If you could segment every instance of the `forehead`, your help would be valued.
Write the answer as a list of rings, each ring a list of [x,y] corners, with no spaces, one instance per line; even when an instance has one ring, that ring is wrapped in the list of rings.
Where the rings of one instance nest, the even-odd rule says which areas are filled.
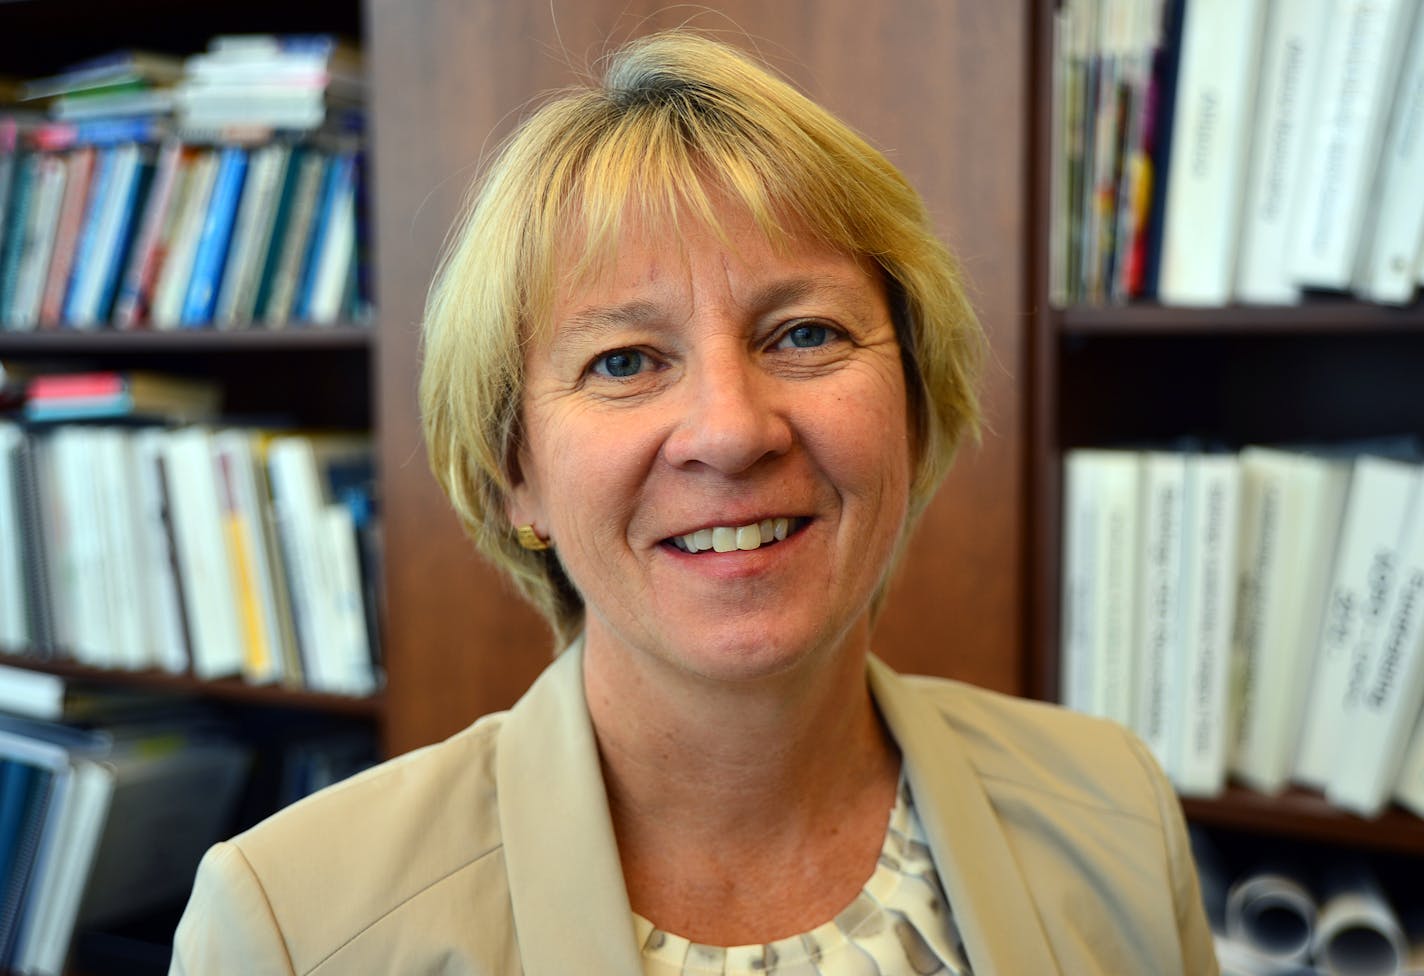
[[[637,319],[653,316],[666,304],[718,301],[759,309],[806,302],[883,303],[884,291],[878,267],[868,259],[848,254],[827,244],[796,221],[767,227],[743,207],[730,206],[707,220],[690,216],[655,218],[628,212],[616,231],[595,240],[586,227],[577,227],[562,236],[554,252],[553,270],[556,283],[548,302],[545,324],[556,328],[574,318],[584,321],[601,318]]]

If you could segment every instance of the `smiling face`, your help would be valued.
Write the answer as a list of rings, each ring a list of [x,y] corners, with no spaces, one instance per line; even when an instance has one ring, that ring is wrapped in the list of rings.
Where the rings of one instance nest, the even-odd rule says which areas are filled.
[[[872,267],[805,240],[774,249],[748,215],[723,221],[728,246],[707,226],[681,227],[676,240],[630,228],[602,273],[556,297],[549,323],[526,348],[519,468],[508,511],[513,524],[531,523],[549,539],[586,605],[587,656],[630,655],[716,680],[738,680],[778,674],[819,657],[868,644],[867,608],[889,562],[906,516],[912,463],[905,380],[884,288]]]

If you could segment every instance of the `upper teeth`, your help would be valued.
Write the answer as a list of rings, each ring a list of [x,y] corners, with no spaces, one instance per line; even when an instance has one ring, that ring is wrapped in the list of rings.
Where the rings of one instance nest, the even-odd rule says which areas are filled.
[[[732,527],[722,526],[701,529],[695,532],[674,537],[673,541],[680,548],[691,553],[709,550],[718,552],[745,551],[754,550],[767,543],[784,540],[790,532],[791,522],[790,518],[774,518],[747,525]]]

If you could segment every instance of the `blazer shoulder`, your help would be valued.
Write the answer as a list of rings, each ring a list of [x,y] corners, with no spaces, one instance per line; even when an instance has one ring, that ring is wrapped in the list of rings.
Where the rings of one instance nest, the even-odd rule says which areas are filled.
[[[1130,730],[1115,722],[1074,712],[1058,705],[1011,696],[943,678],[911,677],[904,679],[913,693],[922,696],[959,739],[970,761],[991,792],[1009,789],[1034,793],[1103,813],[1130,816],[1156,821],[1161,818],[1165,778],[1151,754]]]
[[[502,843],[497,807],[495,758],[504,712],[486,717],[448,740],[387,761],[304,799],[232,839],[229,846],[239,852],[270,905],[274,922],[290,935],[299,933],[303,945],[291,945],[294,959],[319,957],[333,950],[447,878],[482,862],[497,862]]]

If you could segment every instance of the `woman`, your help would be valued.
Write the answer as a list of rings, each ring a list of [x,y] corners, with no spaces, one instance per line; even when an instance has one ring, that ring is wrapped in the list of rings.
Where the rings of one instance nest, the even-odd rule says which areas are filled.
[[[982,340],[949,256],[932,235],[920,199],[891,165],[836,119],[727,47],[678,32],[634,43],[616,58],[601,88],[561,95],[523,124],[489,172],[430,296],[422,398],[431,463],[473,540],[545,615],[565,650],[514,709],[320,794],[208,853],[177,937],[174,971],[191,973],[428,972],[546,976],[699,973],[1212,973],[1216,970],[1178,806],[1143,747],[1116,726],[944,681],[900,678],[870,655],[870,626],[897,553],[977,415],[973,381]]]

